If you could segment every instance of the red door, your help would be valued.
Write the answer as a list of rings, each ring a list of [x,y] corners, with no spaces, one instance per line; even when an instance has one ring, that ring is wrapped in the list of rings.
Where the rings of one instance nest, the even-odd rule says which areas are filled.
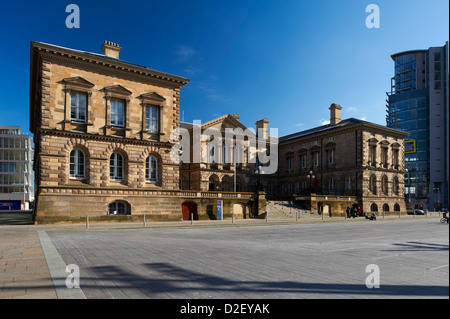
[[[197,221],[197,217],[196,204],[191,202],[187,202],[182,204],[182,212],[183,220],[190,220],[191,218],[191,214],[193,214],[193,219]]]

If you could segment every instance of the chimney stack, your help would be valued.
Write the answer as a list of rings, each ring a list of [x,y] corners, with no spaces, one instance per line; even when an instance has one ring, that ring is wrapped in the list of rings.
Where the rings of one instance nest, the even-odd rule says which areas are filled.
[[[104,41],[103,45],[102,45],[101,49],[104,55],[115,59],[119,59],[119,54],[121,50],[121,48],[118,44],[108,41]]]
[[[340,105],[336,104],[333,103],[330,107],[330,124],[333,125],[334,125],[340,122],[341,120],[341,112],[342,108]]]
[[[263,129],[263,138],[266,139],[269,137],[268,132],[268,126],[269,120],[268,122],[267,117],[256,122],[257,134],[259,133],[259,129]]]

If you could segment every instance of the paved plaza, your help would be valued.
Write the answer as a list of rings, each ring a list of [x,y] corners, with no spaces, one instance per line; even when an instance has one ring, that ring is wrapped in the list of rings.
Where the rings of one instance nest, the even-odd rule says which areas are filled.
[[[96,298],[228,299],[379,298],[449,298],[449,227],[435,218],[419,219],[328,223],[272,224],[224,224],[216,228],[214,224],[194,225],[177,223],[162,227],[104,227],[85,229],[81,227],[66,228],[62,227],[26,226],[0,227],[0,232],[22,233],[28,236],[20,241],[33,240],[33,248],[29,251],[40,271],[14,287],[14,282],[0,282],[1,292],[6,297],[17,289],[27,290],[34,285],[36,294],[46,298]],[[80,273],[80,289],[69,289],[65,288],[66,265],[77,265]],[[366,279],[371,273],[365,271],[368,265],[377,265],[380,272],[380,288],[366,288]],[[0,266],[10,264],[5,259],[4,246]]]

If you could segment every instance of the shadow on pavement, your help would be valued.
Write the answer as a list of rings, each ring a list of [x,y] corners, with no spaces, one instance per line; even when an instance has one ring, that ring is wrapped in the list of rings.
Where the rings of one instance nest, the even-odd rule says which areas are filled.
[[[25,212],[27,213],[19,212],[12,213],[6,212],[0,212],[0,226],[5,225],[33,225],[32,214],[32,213]]]

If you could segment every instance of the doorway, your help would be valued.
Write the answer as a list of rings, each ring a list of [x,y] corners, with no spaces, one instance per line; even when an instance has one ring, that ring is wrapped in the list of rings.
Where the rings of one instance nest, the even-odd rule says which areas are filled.
[[[182,205],[182,214],[183,220],[191,220],[191,214],[193,218],[193,220],[198,220],[197,205],[196,203],[192,202],[184,202]]]

